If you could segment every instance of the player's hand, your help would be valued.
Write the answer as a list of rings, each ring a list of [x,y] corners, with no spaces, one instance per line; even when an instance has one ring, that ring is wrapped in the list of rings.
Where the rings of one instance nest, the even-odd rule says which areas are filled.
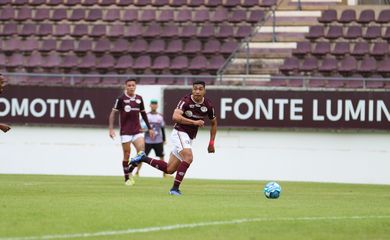
[[[5,124],[1,124],[0,122],[0,130],[4,132],[5,133],[11,129],[11,127]]]
[[[114,139],[116,136],[114,129],[109,129],[109,134],[110,138]]]
[[[196,120],[194,123],[195,126],[202,127],[204,126],[204,121],[202,120]]]
[[[214,153],[215,152],[214,141],[210,141],[208,147],[208,153]]]
[[[155,133],[153,129],[149,129],[149,135],[152,140],[154,140],[155,136]]]

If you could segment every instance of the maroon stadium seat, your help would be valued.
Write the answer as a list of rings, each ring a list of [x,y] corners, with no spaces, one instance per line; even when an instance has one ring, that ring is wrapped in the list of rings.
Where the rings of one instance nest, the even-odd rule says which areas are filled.
[[[129,52],[133,53],[137,53],[138,54],[143,53],[147,51],[148,45],[147,41],[144,39],[136,39],[136,40],[132,42],[130,47]]]
[[[309,73],[316,71],[318,68],[318,60],[316,58],[312,57],[307,57],[309,58],[305,58],[302,63],[299,67],[299,69],[298,69],[300,72]]]
[[[24,8],[20,8],[17,13],[15,20],[20,21],[26,21],[32,19],[32,9],[27,7],[22,7]]]
[[[236,23],[245,22],[247,19],[247,14],[246,10],[242,9],[236,9],[238,10],[234,10],[230,16],[229,21],[229,22]]]
[[[192,19],[192,14],[190,9],[178,9],[178,13],[177,13],[175,21],[179,23],[190,22]]]
[[[324,26],[318,25],[314,25],[316,26],[310,26],[308,34],[306,34],[305,38],[312,40],[316,40],[316,39],[324,37]]]
[[[337,21],[337,11],[333,9],[323,10],[321,17],[318,18],[318,21],[321,23],[325,24],[329,24],[333,22]]]
[[[137,19],[141,22],[145,22],[143,23],[155,21],[156,17],[156,10],[154,9],[144,9],[139,17],[139,19]]]
[[[199,38],[209,38],[215,36],[215,29],[214,25],[210,24],[203,24],[198,35]]]
[[[199,9],[197,10],[196,10],[193,20],[193,22],[197,23],[201,23],[206,22],[209,20],[209,9]]]
[[[122,55],[117,61],[115,66],[114,67],[115,69],[120,71],[121,70],[125,70],[131,68],[132,68],[133,64],[133,58],[129,55]]]
[[[315,46],[311,53],[315,56],[317,57],[321,57],[330,53],[330,42],[317,42],[315,45]]]
[[[330,53],[333,55],[337,57],[343,57],[345,55],[350,53],[350,47],[349,42],[336,42],[336,43],[332,52]]]
[[[88,39],[83,39],[79,41],[78,44],[77,48],[75,50],[76,53],[80,54],[84,54],[92,50],[92,44],[93,46],[92,40]]]
[[[343,10],[343,12],[341,14],[340,19],[339,17],[338,22],[344,24],[348,24],[354,21],[356,21],[356,13],[354,9],[345,9],[347,10]]]
[[[124,37],[135,37],[142,36],[143,32],[143,28],[141,24],[137,23],[133,23],[133,24],[125,29]]]
[[[71,34],[72,37],[77,37],[75,38],[79,37],[88,36],[89,34],[89,32],[88,25],[84,24],[78,24],[74,26],[73,31]]]
[[[63,37],[71,34],[70,29],[70,25],[66,24],[57,24],[55,27],[53,35],[57,37]]]
[[[102,19],[102,10],[100,9],[90,9],[85,20],[88,21],[94,22]]]
[[[109,52],[111,49],[111,41],[105,38],[101,38],[103,39],[98,39],[95,43],[95,47],[91,50],[94,52],[100,54],[107,52]]]
[[[122,54],[126,53],[129,49],[129,43],[127,39],[123,39],[117,39],[114,43],[113,41],[112,47],[110,52],[113,53],[118,54]]]
[[[352,52],[351,50],[351,55],[355,56],[357,58],[362,58],[363,56],[368,54],[370,50],[369,48],[369,44],[366,42],[356,42],[354,46]]]
[[[118,9],[107,9],[106,13],[103,18],[104,21],[111,22],[115,21],[120,20],[120,10]]]
[[[333,40],[335,40],[335,39],[343,37],[343,30],[342,26],[337,26],[331,25],[328,29],[328,31],[325,36],[325,38]]]
[[[363,24],[368,24],[375,21],[375,11],[371,9],[366,9],[362,11],[361,12],[359,18],[357,20],[358,23]]]
[[[180,36],[179,35],[179,27],[177,25],[173,24],[166,24],[163,28],[163,29],[160,36],[164,38],[164,37],[168,38],[172,38]]]
[[[174,20],[174,10],[170,9],[164,9],[166,10],[161,10],[161,11],[158,18],[157,19],[158,22],[169,22]]]
[[[210,58],[209,63],[207,66],[207,68],[210,72],[214,73],[224,64],[225,60],[223,56],[219,55],[215,55]]]
[[[138,10],[136,9],[126,9],[123,16],[123,21],[128,22],[133,22],[138,20]]]
[[[196,39],[191,39],[185,44],[183,52],[189,54],[195,54],[201,51],[202,47],[202,44],[200,40]]]
[[[160,24],[156,23],[152,23],[148,25],[146,30],[143,34],[143,37],[148,38],[155,38],[160,36],[162,28],[161,28]]]
[[[91,37],[100,38],[106,36],[107,28],[106,30],[106,25],[104,24],[97,24],[93,25],[90,35]]]
[[[53,13],[51,19],[53,21],[59,21],[66,20],[67,18],[67,10],[62,8],[57,8],[53,10]]]
[[[390,23],[390,9],[383,9],[379,14],[379,15],[376,21],[377,23],[384,24]]]
[[[168,56],[164,55],[163,55],[155,58],[151,67],[152,70],[158,73],[162,72],[165,69],[169,69],[170,65],[170,60]]]
[[[229,14],[227,9],[222,7],[218,7],[217,9],[216,7],[214,14],[211,15],[210,20],[211,22],[216,23],[220,23],[228,20],[228,16]]]
[[[351,75],[355,73],[357,70],[357,62],[355,58],[350,56],[345,56],[340,62],[338,69],[339,73],[345,76]]]
[[[251,23],[255,23],[254,24],[259,22],[260,21],[264,20],[265,16],[265,12],[262,10],[257,9],[255,10],[251,10],[250,12],[249,19],[248,17],[247,22]]]
[[[234,27],[231,25],[225,24],[223,24],[219,26],[219,30],[216,35],[217,38],[223,38],[221,39],[233,37],[234,35]]]
[[[85,9],[80,8],[77,8],[73,9],[69,19],[67,20],[72,21],[76,21],[74,22],[84,20],[86,15]]]
[[[202,51],[205,54],[218,54],[220,50],[221,46],[221,42],[215,39],[208,39],[206,43],[205,42],[204,47]]]
[[[74,50],[75,48],[75,43],[73,39],[66,39],[62,40],[59,47],[57,51],[60,52],[64,53],[65,52],[69,52]]]
[[[328,57],[328,58],[323,59],[321,63],[318,68],[318,71],[324,75],[330,75],[337,70],[337,63],[338,63],[337,59],[332,57]]]
[[[170,54],[181,53],[183,50],[183,43],[181,39],[172,39],[174,40],[170,40],[167,44],[167,47],[165,51],[166,53]]]
[[[288,57],[290,58],[285,58],[284,62],[279,68],[279,69],[283,74],[288,75],[295,73],[298,69],[299,67],[299,59],[295,57]]]
[[[375,42],[373,47],[370,53],[370,55],[376,58],[377,59],[381,59],[387,55],[389,54],[389,44],[386,42]]]
[[[298,42],[296,48],[292,50],[292,54],[297,57],[303,57],[308,54],[311,53],[311,43],[307,41],[303,41],[305,42]]]
[[[50,17],[50,9],[46,8],[38,8],[37,10],[36,8],[35,14],[32,19],[34,21],[44,21],[49,19]]]
[[[367,77],[376,73],[377,68],[377,64],[375,59],[372,57],[371,57],[365,56],[360,63],[360,65],[358,69],[357,68],[357,72],[366,77]]]
[[[110,54],[106,54],[101,57],[97,59],[97,63],[96,68],[100,70],[106,70],[106,71],[114,67],[115,65],[115,61],[114,57]]]
[[[135,59],[133,66],[134,69],[137,70],[145,71],[147,69],[151,67],[151,57],[148,55],[142,55]]]
[[[188,6],[191,7],[198,7],[204,5],[205,0],[189,0],[188,2]],[[208,2],[207,0],[206,2]]]
[[[50,36],[53,32],[53,25],[49,23],[43,23],[39,25],[38,30],[36,34],[36,35],[41,37],[46,36]]]
[[[181,55],[177,56],[171,61],[171,65],[170,69],[177,72],[186,71],[188,67],[188,58],[185,56],[182,55],[180,56]]]
[[[155,54],[162,53],[164,51],[165,47],[165,41],[162,39],[153,39],[150,43],[147,50],[148,53]]]
[[[382,32],[382,28],[379,26],[368,26],[364,35],[363,36],[364,39],[369,40],[374,40],[380,38],[381,38]]]
[[[22,24],[22,28],[19,34],[20,36],[25,37],[32,36],[36,34],[37,30],[37,25],[35,24],[31,24],[27,23],[23,25]]]
[[[107,36],[110,37],[116,38],[124,36],[124,25],[115,24],[110,27],[108,31]]]

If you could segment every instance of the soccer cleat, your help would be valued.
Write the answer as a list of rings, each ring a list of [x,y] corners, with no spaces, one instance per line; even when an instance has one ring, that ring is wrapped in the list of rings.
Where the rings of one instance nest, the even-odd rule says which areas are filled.
[[[128,180],[125,181],[125,185],[129,186],[133,186],[135,183],[134,177],[130,175]]]
[[[138,152],[137,156],[136,156],[133,158],[131,160],[129,164],[130,165],[137,165],[145,160],[146,156],[145,152],[143,151],[139,151],[141,152]]]
[[[178,196],[182,195],[181,191],[178,189],[174,189],[172,188],[169,192],[170,195]]]

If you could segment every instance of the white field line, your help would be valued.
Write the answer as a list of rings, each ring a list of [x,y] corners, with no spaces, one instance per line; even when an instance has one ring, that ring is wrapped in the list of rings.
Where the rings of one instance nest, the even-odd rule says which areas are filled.
[[[248,218],[225,221],[221,221],[203,222],[188,224],[179,224],[175,225],[161,226],[141,228],[132,228],[124,230],[110,231],[106,231],[90,233],[61,234],[55,235],[32,236],[28,237],[0,237],[0,240],[36,240],[59,239],[84,238],[93,237],[109,236],[130,234],[135,233],[144,233],[164,231],[174,230],[178,229],[195,228],[208,226],[240,224],[244,223],[257,222],[285,221],[316,221],[339,220],[355,220],[378,219],[390,219],[390,215],[388,216],[340,216],[318,217],[307,217],[273,218]]]

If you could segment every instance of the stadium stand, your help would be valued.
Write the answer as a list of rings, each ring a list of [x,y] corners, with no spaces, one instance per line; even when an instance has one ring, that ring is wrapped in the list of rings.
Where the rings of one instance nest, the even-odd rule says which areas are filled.
[[[4,67],[7,71],[37,73],[48,71],[61,74],[74,72],[107,74],[107,72],[121,74],[163,74],[215,75],[228,57],[253,30],[255,25],[264,19],[270,7],[276,4],[276,1],[262,0],[124,0],[68,0],[64,1],[52,0],[11,0],[9,1],[0,1],[0,21],[2,46],[0,52],[6,56]],[[37,64],[26,64],[33,59]],[[40,82],[31,80],[27,84]],[[74,82],[83,84],[83,80]],[[64,81],[53,81],[57,83],[64,83]],[[87,84],[98,81],[95,79]],[[116,83],[110,78],[111,83]]]
[[[352,6],[345,6],[343,2],[337,1],[323,1],[301,1],[301,10],[297,11],[298,1],[281,1],[275,10],[275,18],[268,18],[264,24],[257,27],[256,31],[246,43],[230,57],[218,74],[223,76],[222,80],[227,84],[233,84],[242,85],[243,78],[250,77],[257,80],[244,80],[246,85],[251,85],[281,87],[302,87],[302,82],[305,87],[357,88],[383,86],[387,85],[385,81],[380,84],[380,80],[388,75],[386,71],[386,60],[389,56],[390,8],[386,5]],[[373,80],[365,80],[365,78],[373,78]]]

